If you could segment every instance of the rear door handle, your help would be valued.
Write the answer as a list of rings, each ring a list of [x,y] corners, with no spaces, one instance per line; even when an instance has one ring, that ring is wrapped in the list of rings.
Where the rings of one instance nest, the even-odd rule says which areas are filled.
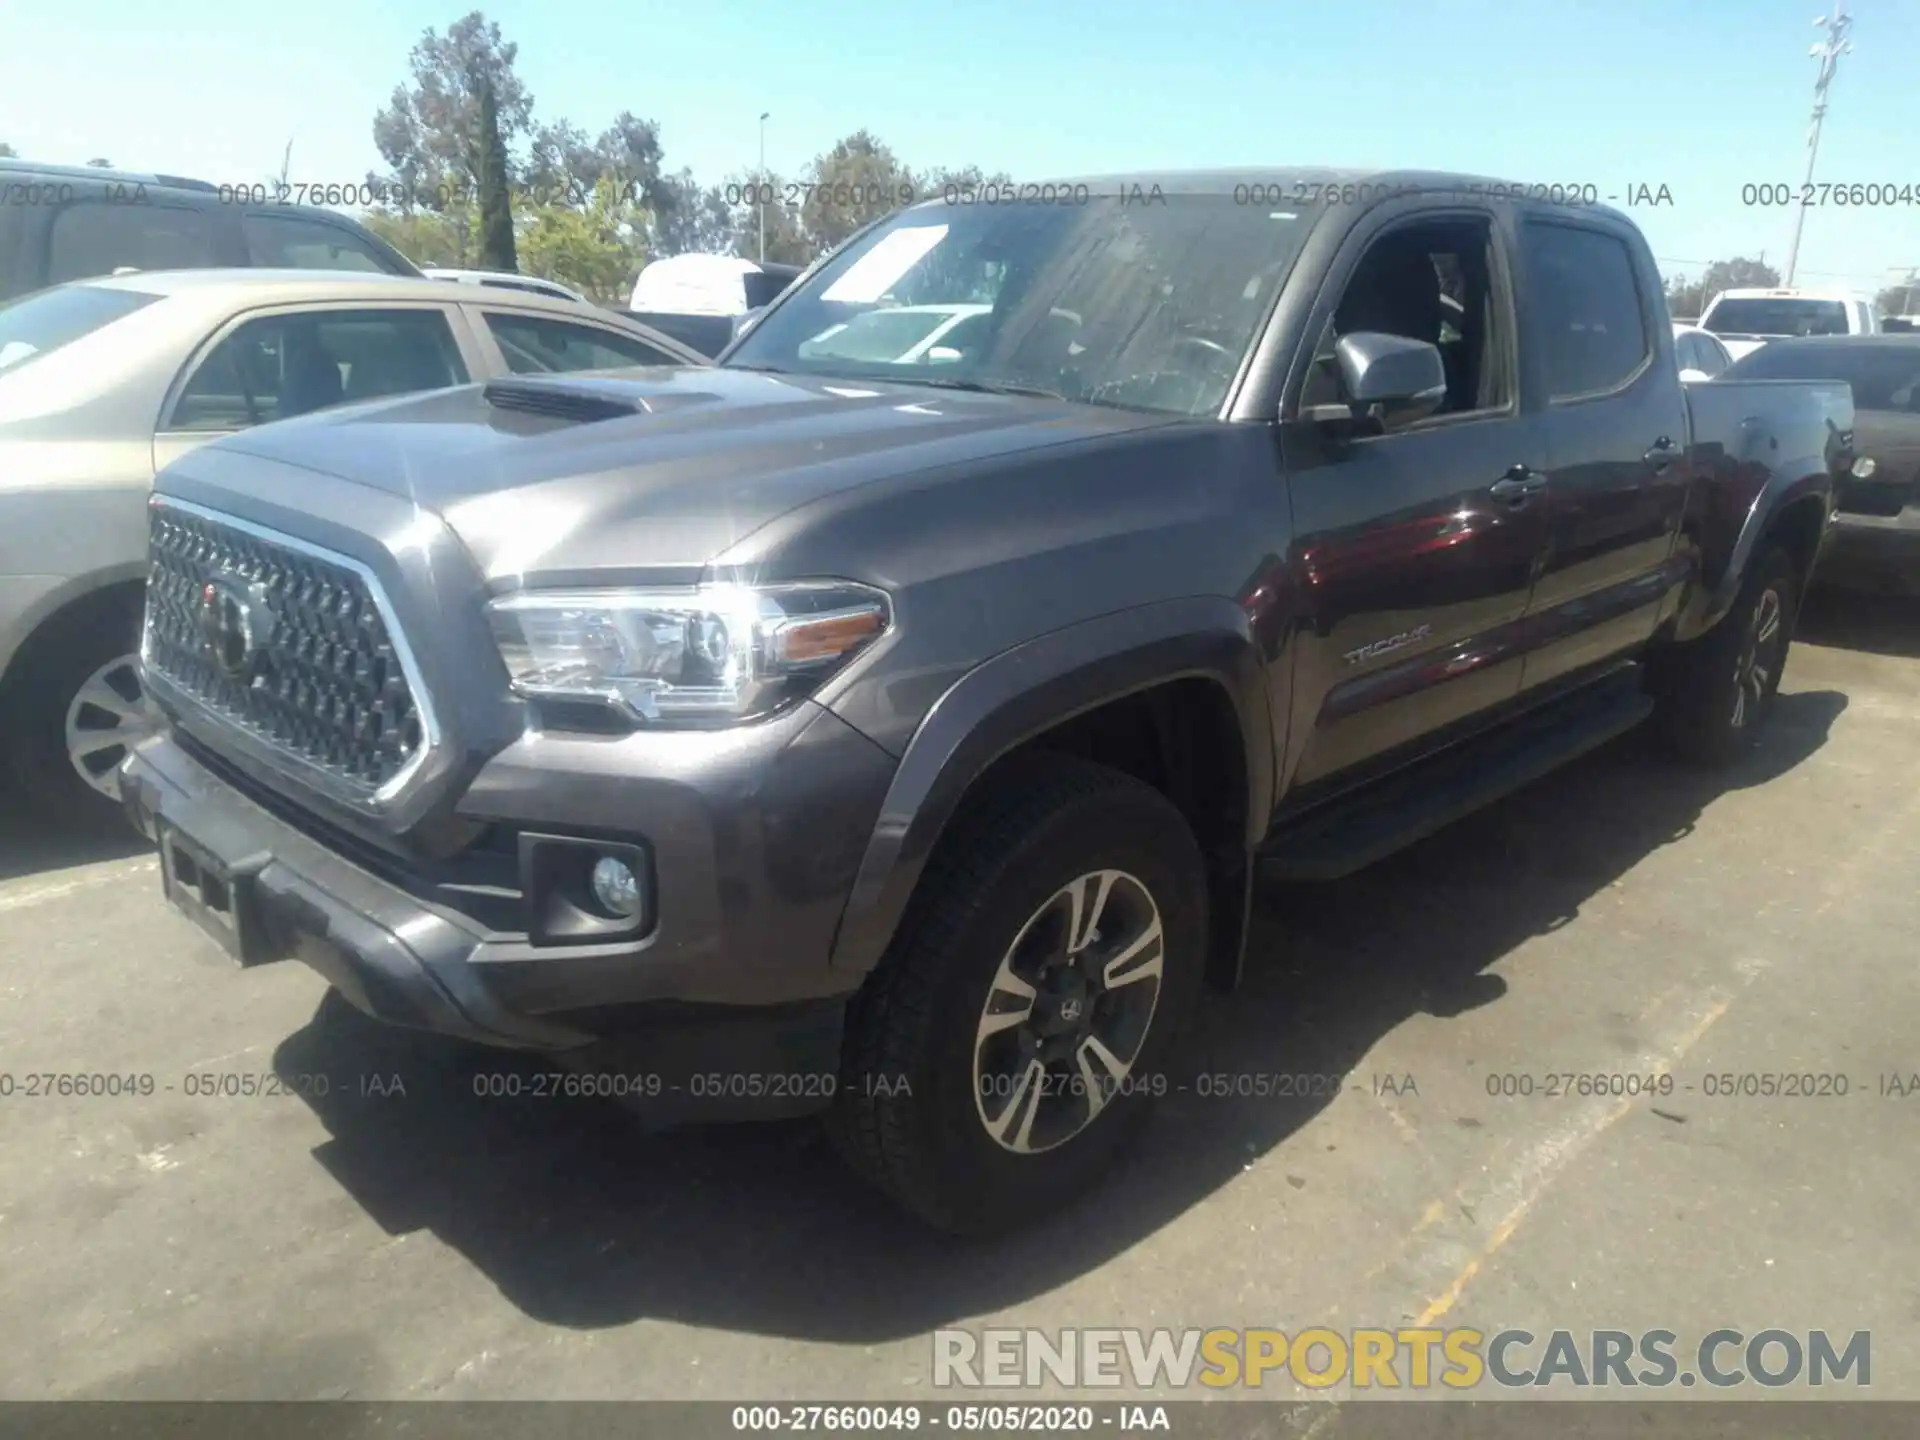
[[[1494,497],[1512,506],[1519,506],[1547,486],[1547,475],[1525,466],[1517,466],[1491,485],[1490,492]]]
[[[1643,455],[1643,461],[1654,468],[1654,474],[1662,474],[1672,463],[1678,454],[1678,447],[1668,436],[1661,436]]]

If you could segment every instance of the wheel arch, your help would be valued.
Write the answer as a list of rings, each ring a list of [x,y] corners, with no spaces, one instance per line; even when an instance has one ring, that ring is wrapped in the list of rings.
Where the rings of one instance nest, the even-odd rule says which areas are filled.
[[[84,624],[121,605],[143,607],[146,567],[145,558],[68,579],[45,592],[25,611],[5,637],[6,650],[0,652],[0,694],[6,690],[43,649],[77,625]]]
[[[853,976],[876,967],[893,939],[929,858],[970,796],[1006,762],[1035,750],[1064,749],[1136,775],[1168,793],[1192,824],[1208,863],[1212,920],[1209,971],[1218,983],[1231,983],[1238,975],[1251,881],[1249,854],[1266,829],[1272,804],[1274,744],[1267,676],[1243,609],[1226,597],[1196,597],[1122,611],[1064,628],[1010,649],[972,669],[941,696],[920,724],[902,757],[871,834],[836,935],[831,964]]]

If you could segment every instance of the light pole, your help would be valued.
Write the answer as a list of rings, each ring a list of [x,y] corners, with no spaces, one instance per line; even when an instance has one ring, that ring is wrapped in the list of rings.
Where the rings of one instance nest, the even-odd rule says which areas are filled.
[[[1827,31],[1827,40],[1810,48],[1810,55],[1820,60],[1815,89],[1815,100],[1808,143],[1808,158],[1802,202],[1797,209],[1784,280],[1785,287],[1793,286],[1799,248],[1807,209],[1806,188],[1811,186],[1821,128],[1827,104],[1827,93],[1834,77],[1839,56],[1853,48],[1849,36],[1853,19],[1844,12],[1844,0],[1836,0],[1833,15],[1815,18],[1814,25]]]
[[[765,128],[770,112],[762,112],[759,116],[760,138],[759,168],[756,189],[756,198],[759,222],[759,262],[764,264],[766,257],[766,197],[761,188],[766,184],[765,140]]]

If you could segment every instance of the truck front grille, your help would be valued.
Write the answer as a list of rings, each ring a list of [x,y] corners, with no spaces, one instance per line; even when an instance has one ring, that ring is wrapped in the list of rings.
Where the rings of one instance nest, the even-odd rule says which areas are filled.
[[[355,563],[257,529],[160,502],[150,508],[150,562],[143,660],[146,667],[207,711],[277,753],[313,767],[354,793],[374,794],[409,766],[426,742],[424,720],[369,577]]]

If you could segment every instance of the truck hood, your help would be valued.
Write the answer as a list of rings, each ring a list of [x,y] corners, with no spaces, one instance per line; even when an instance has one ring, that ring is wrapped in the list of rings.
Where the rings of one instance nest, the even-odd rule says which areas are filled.
[[[1017,452],[1168,424],[1174,418],[1032,397],[967,392],[913,384],[693,367],[504,381],[338,409],[228,437],[195,453],[254,456],[323,473],[405,499],[447,522],[490,579],[696,567],[725,556],[741,561],[743,542],[775,518],[827,496]],[[179,463],[191,475],[195,455]]]

